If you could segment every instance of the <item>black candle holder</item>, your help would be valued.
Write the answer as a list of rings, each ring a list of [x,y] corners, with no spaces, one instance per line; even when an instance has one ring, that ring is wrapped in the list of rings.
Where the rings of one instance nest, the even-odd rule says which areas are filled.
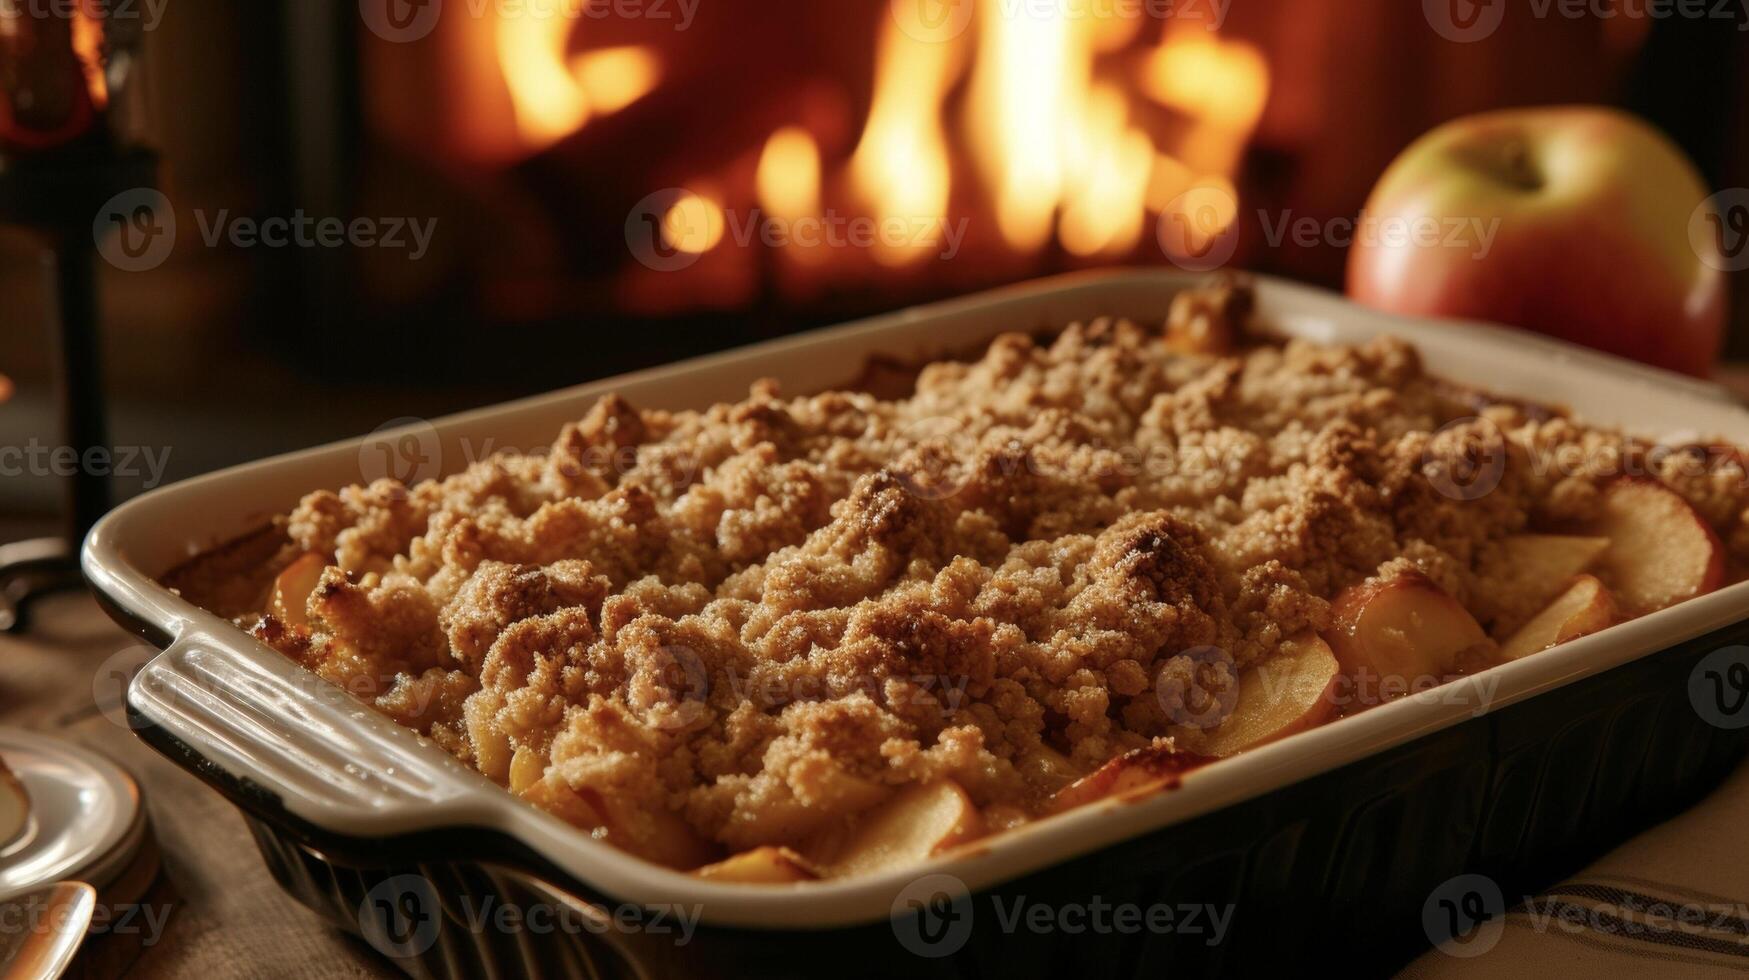
[[[96,281],[98,231],[94,225],[102,207],[118,193],[156,186],[157,156],[144,148],[113,149],[101,144],[68,154],[0,160],[0,223],[29,229],[42,244],[41,265],[46,286],[62,442],[85,460],[89,449],[108,448]],[[110,505],[109,480],[80,464],[65,481],[64,528],[60,536],[0,545],[0,631],[18,627],[25,603],[44,592],[79,585],[78,550],[85,534]]]

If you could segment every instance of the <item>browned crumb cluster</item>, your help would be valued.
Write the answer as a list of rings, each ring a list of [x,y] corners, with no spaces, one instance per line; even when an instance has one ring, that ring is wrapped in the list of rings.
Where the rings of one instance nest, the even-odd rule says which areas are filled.
[[[495,455],[450,478],[408,488],[392,481],[310,494],[282,524],[289,541],[269,570],[311,551],[329,562],[297,627],[243,606],[258,635],[524,796],[657,861],[688,867],[726,849],[805,840],[917,782],[950,776],[1000,825],[1036,810],[1053,791],[1119,753],[1154,743],[1215,695],[1193,651],[1216,646],[1241,667],[1270,655],[1287,636],[1330,627],[1330,598],[1367,577],[1415,568],[1459,599],[1496,635],[1529,616],[1497,544],[1512,532],[1580,523],[1596,509],[1600,484],[1635,457],[1688,497],[1742,555],[1749,547],[1743,467],[1734,463],[1689,473],[1679,452],[1665,455],[1542,409],[1480,399],[1428,376],[1412,347],[1388,337],[1354,348],[1291,342],[1234,351],[1250,304],[1227,288],[1186,297],[1165,329],[1104,320],[1070,327],[1046,344],[1019,334],[1000,336],[976,362],[930,364],[906,400],[838,392],[791,398],[762,383],[744,401],[683,414],[637,408],[611,395],[562,431],[548,453]],[[1502,459],[1497,488],[1469,499],[1444,485]],[[1583,465],[1549,463],[1560,452],[1579,452]]]

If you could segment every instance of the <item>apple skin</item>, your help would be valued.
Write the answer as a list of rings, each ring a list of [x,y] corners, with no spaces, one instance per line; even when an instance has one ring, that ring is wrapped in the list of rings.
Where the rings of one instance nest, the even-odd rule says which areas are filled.
[[[1507,110],[1453,120],[1418,139],[1388,168],[1365,205],[1368,220],[1399,223],[1453,220],[1499,221],[1491,247],[1480,258],[1481,235],[1472,224],[1461,245],[1378,240],[1389,236],[1357,236],[1348,258],[1347,292],[1361,304],[1406,315],[1484,320],[1517,326],[1696,377],[1708,375],[1718,356],[1727,315],[1725,274],[1696,255],[1687,235],[1691,216],[1709,194],[1699,172],[1670,140],[1641,120],[1613,109],[1578,106]]]

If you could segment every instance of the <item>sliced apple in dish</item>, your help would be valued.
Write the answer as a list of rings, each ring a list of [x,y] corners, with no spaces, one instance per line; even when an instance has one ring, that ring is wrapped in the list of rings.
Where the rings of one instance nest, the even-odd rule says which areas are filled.
[[[267,611],[281,622],[294,627],[306,628],[310,625],[307,612],[308,599],[315,589],[327,564],[323,556],[313,552],[300,555],[276,577],[271,588]]]
[[[1601,515],[1592,530],[1610,539],[1611,546],[1598,563],[1598,576],[1612,588],[1623,612],[1631,619],[1719,589],[1724,577],[1724,550],[1715,532],[1681,495],[1654,480],[1622,476],[1604,489]]]
[[[1586,570],[1608,549],[1611,540],[1607,537],[1545,534],[1522,534],[1506,538],[1501,544],[1504,557],[1526,573],[1546,580],[1565,581]]]
[[[1540,608],[1564,592],[1574,577],[1591,569],[1609,548],[1611,541],[1608,537],[1547,534],[1522,534],[1506,538],[1480,572],[1494,581],[1510,584],[1513,594],[1520,596],[1527,608]]]
[[[1353,680],[1354,699],[1363,704],[1378,703],[1442,681],[1456,670],[1463,654],[1490,641],[1479,623],[1463,606],[1422,574],[1410,573],[1386,580],[1371,580],[1343,591],[1333,603],[1334,626],[1326,636],[1344,674]]]
[[[829,851],[823,862],[833,877],[871,873],[916,863],[954,846],[982,837],[985,829],[981,813],[963,789],[952,780],[944,780],[910,786],[858,818],[849,833],[823,850]]]
[[[1318,635],[1308,633],[1283,642],[1278,654],[1240,673],[1238,697],[1232,714],[1219,726],[1207,732],[1189,731],[1181,741],[1191,752],[1220,759],[1316,726],[1331,717],[1336,707],[1335,696],[1341,669],[1333,651]]]
[[[1052,796],[1046,808],[1047,813],[1059,813],[1110,797],[1130,794],[1175,785],[1185,772],[1209,761],[1208,757],[1192,752],[1159,747],[1146,747],[1131,751],[1109,761],[1098,769],[1063,788]]]
[[[1501,658],[1502,662],[1516,660],[1607,628],[1615,623],[1619,616],[1614,598],[1606,586],[1594,575],[1580,575],[1562,595],[1515,633],[1502,645]]]
[[[718,858],[722,850],[701,836],[679,815],[665,809],[642,809],[589,787],[573,788],[556,776],[549,775],[516,794],[526,801],[626,851],[667,867],[681,869],[697,868]]]
[[[696,869],[693,874],[704,879],[728,883],[755,884],[786,884],[820,879],[821,875],[806,859],[789,848],[767,845],[734,855],[722,861]]]

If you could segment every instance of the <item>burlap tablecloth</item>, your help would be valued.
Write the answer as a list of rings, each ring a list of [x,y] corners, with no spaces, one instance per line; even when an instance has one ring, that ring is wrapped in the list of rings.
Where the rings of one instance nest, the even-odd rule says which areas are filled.
[[[1400,974],[1399,980],[1556,980],[1568,977],[1656,977],[1662,980],[1692,980],[1749,974],[1749,768],[1745,765],[1708,798],[1685,813],[1634,838],[1563,883],[1538,896],[1498,896],[1508,911],[1438,949],[1430,950]]]

